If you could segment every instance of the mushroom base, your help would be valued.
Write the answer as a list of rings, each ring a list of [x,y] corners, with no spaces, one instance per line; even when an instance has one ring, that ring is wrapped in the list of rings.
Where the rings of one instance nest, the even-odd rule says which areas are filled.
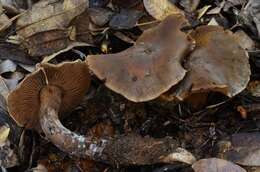
[[[136,135],[129,135],[112,138],[98,139],[97,138],[79,135],[64,127],[61,123],[58,117],[58,113],[60,108],[62,93],[58,87],[52,86],[45,86],[41,91],[40,125],[47,138],[60,149],[72,155],[82,158],[88,158],[113,165],[142,165],[158,163],[171,163],[177,161],[179,161],[191,164],[195,161],[195,159],[192,154],[185,150],[180,148],[175,140],[167,138],[165,139],[155,139],[148,137],[143,137]]]

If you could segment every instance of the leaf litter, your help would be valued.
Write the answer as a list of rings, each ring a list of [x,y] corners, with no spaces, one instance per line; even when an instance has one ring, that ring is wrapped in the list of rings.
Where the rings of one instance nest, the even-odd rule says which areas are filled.
[[[0,165],[2,170],[11,171],[122,171],[152,171],[156,172],[169,171],[245,171],[254,172],[259,169],[259,131],[260,127],[259,68],[259,4],[257,0],[215,0],[208,2],[201,0],[133,0],[129,1],[123,0],[30,0],[25,2],[11,1],[0,1],[0,115]]]

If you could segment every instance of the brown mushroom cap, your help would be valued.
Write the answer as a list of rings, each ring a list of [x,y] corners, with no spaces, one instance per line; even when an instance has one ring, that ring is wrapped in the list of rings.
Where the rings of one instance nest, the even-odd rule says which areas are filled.
[[[18,125],[23,126],[30,128],[33,128],[33,126],[37,125],[38,121],[38,116],[37,116],[39,108],[40,108],[40,102],[39,95],[41,90],[46,84],[46,82],[43,70],[41,68],[36,71],[26,76],[23,81],[19,84],[17,88],[8,95],[8,109],[9,113],[13,119],[17,122]]]
[[[185,77],[185,79],[179,84],[177,89],[175,93],[179,99],[183,99],[189,95],[193,93],[198,93],[202,92],[215,91],[220,92],[230,97],[234,96],[246,88],[248,82],[250,78],[250,72],[249,59],[245,50],[242,49],[236,39],[232,32],[223,30],[223,28],[218,26],[201,26],[191,33],[191,37],[195,39],[196,43],[196,47],[187,60],[185,66],[189,71]]]
[[[63,96],[62,98],[61,113],[69,111],[74,107],[79,104],[83,97],[90,83],[90,78],[89,74],[88,69],[85,63],[80,61],[76,61],[74,62],[65,62],[58,65],[46,64],[41,64],[38,70],[27,76],[19,85],[14,91],[9,94],[8,99],[8,109],[10,114],[19,125],[28,128],[37,128],[38,120],[39,122],[38,116],[40,105],[40,92],[44,86],[49,85],[53,85],[58,87],[62,90]]]
[[[59,112],[62,113],[70,111],[73,108],[79,104],[82,100],[90,84],[90,78],[89,71],[87,66],[84,62],[80,61],[77,61],[73,62],[64,62],[60,64],[56,65],[55,65],[48,63],[41,64],[41,65],[44,69],[45,74],[47,79],[48,85],[56,86],[62,90],[62,103],[61,108]]]
[[[135,45],[122,52],[116,54],[98,55],[92,55],[88,56],[86,61],[91,71],[100,79],[105,81],[105,85],[114,91],[124,96],[131,101],[138,102],[147,101],[155,98],[159,96],[181,80],[182,80],[185,75],[186,71],[181,65],[181,60],[193,47],[193,41],[187,37],[180,29],[186,21],[183,15],[172,15],[168,17],[161,23],[157,26],[144,32],[137,41]]]

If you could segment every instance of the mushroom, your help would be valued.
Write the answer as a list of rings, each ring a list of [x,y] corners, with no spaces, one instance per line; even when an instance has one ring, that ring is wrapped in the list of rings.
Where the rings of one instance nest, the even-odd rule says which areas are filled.
[[[74,62],[65,62],[61,64],[57,65],[47,64],[41,64],[39,68],[34,72],[26,77],[19,85],[8,97],[8,108],[11,115],[18,124],[27,128],[34,128],[38,126],[39,118],[39,111],[49,106],[53,107],[56,103],[61,104],[60,112],[62,113],[66,112],[74,107],[79,104],[89,86],[90,82],[90,78],[89,74],[88,69],[84,63],[80,61],[76,61]],[[61,96],[55,95],[59,93],[61,94]]]
[[[59,114],[70,111],[79,104],[88,88],[90,84],[90,77],[87,66],[83,61],[76,61],[74,62],[65,62],[57,65],[47,64],[43,64],[39,65],[38,70],[27,76],[20,84],[8,97],[8,106],[10,114],[18,124],[27,128],[36,128],[39,126],[49,140],[60,149],[72,155],[83,158],[87,158],[112,164],[124,165],[137,164],[150,164],[162,162],[171,163],[175,161],[185,162],[190,164],[195,161],[193,155],[184,149],[179,148],[179,144],[174,139],[155,139],[147,137],[144,138],[137,135],[124,135],[112,138],[96,138],[92,136],[83,136],[71,131],[63,126],[59,119]]]
[[[185,61],[184,66],[188,71],[183,81],[180,82],[177,87],[173,94],[178,98],[182,100],[192,94],[197,93],[201,93],[205,92],[214,91],[222,93],[227,96],[232,97],[240,92],[245,89],[249,81],[250,77],[250,73],[249,59],[247,54],[245,50],[240,47],[239,43],[233,33],[218,26],[200,26],[189,35],[196,41],[196,46],[193,51]]]
[[[194,41],[183,32],[180,30],[187,21],[183,15],[170,15],[157,26],[145,31],[136,42],[135,45],[119,53],[102,55],[91,55],[87,57],[86,62],[93,73],[100,79],[105,81],[105,85],[114,91],[122,95],[131,101],[138,102],[148,101],[156,98],[182,80],[186,74],[186,70],[182,67],[181,62],[182,58],[186,56],[194,47]]]

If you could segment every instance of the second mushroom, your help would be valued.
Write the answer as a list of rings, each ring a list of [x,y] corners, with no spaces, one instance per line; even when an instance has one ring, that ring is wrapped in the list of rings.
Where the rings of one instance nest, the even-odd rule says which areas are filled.
[[[10,115],[14,118],[17,123],[27,128],[34,128],[43,131],[48,139],[60,149],[72,155],[83,158],[88,158],[107,163],[120,165],[141,164],[150,164],[162,162],[169,163],[179,161],[192,164],[195,160],[192,154],[184,149],[180,148],[178,142],[172,139],[155,139],[147,137],[144,138],[137,135],[124,135],[112,138],[102,138],[100,139],[88,136],[83,136],[71,131],[63,126],[59,119],[59,114],[70,111],[81,102],[90,84],[90,77],[87,66],[83,61],[76,61],[74,62],[65,62],[57,65],[49,64],[41,64],[38,70],[27,76],[13,92],[8,96],[8,106]]]

